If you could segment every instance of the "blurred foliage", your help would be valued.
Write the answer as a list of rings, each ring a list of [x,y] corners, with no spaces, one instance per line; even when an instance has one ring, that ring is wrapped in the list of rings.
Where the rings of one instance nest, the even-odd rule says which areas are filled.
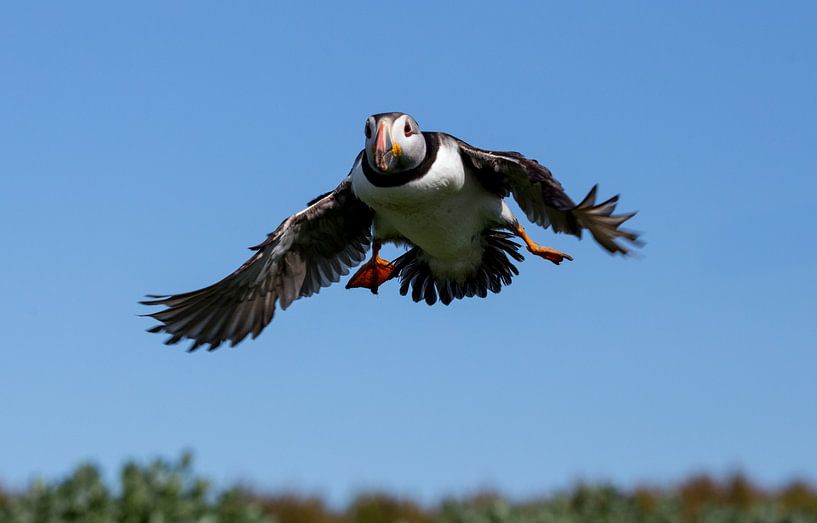
[[[185,454],[176,462],[157,460],[149,464],[127,463],[122,468],[117,486],[112,488],[103,479],[98,468],[88,464],[77,467],[67,478],[54,482],[36,481],[21,493],[0,489],[0,523],[56,523],[60,522],[117,523],[529,523],[745,523],[817,523],[817,489],[804,482],[796,482],[776,490],[761,489],[739,473],[721,481],[705,476],[694,476],[674,489],[642,488],[624,492],[611,486],[577,486],[569,491],[536,500],[512,502],[495,493],[484,493],[466,498],[446,500],[433,507],[425,507],[406,499],[375,493],[359,495],[345,509],[331,510],[320,498],[293,494],[268,495],[239,487],[215,491],[207,480],[194,474],[191,455]]]
[[[86,523],[185,523],[189,522],[206,523],[230,522],[243,523],[276,523],[275,518],[263,512],[261,507],[249,501],[246,495],[234,488],[213,495],[208,481],[193,474],[191,454],[185,454],[175,463],[158,460],[146,465],[129,462],[122,467],[119,477],[119,487],[114,493],[103,480],[98,468],[89,464],[80,466],[68,477],[55,483],[35,482],[26,491],[19,493],[0,493],[0,522],[41,523],[81,522]]]

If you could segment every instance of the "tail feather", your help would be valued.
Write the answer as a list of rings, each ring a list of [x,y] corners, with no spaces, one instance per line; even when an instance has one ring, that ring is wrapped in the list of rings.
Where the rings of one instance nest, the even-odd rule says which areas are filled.
[[[519,251],[520,245],[510,239],[512,235],[503,231],[490,230],[483,235],[483,245],[484,249],[482,262],[475,272],[462,281],[436,276],[432,273],[428,264],[423,258],[421,249],[414,247],[394,261],[396,274],[400,277],[400,294],[406,296],[411,290],[411,296],[414,302],[424,301],[429,305],[433,305],[438,300],[447,306],[455,299],[478,296],[486,297],[488,292],[499,293],[503,285],[509,285],[515,275],[520,273],[509,257],[516,261],[521,261],[525,258]]]

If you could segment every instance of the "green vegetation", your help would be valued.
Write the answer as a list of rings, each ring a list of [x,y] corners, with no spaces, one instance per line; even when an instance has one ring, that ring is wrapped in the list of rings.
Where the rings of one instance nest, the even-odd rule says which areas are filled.
[[[214,493],[209,481],[194,474],[191,457],[186,455],[176,462],[158,461],[145,465],[130,463],[122,468],[117,486],[112,489],[102,480],[99,469],[91,465],[80,466],[65,479],[51,483],[36,482],[23,492],[0,491],[0,523],[116,522],[127,523],[425,523],[555,523],[626,522],[649,523],[693,522],[710,523],[767,522],[794,523],[817,522],[817,489],[804,483],[796,483],[774,491],[760,489],[739,474],[721,482],[705,476],[691,478],[675,489],[641,488],[625,492],[609,486],[579,486],[567,492],[525,502],[510,502],[497,495],[483,494],[464,499],[447,500],[433,507],[423,507],[411,501],[380,494],[360,495],[343,510],[331,510],[319,498],[294,495],[266,495],[238,486]]]

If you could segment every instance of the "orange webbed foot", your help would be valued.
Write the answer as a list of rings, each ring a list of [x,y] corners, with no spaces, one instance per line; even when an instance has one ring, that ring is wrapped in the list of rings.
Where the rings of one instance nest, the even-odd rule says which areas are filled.
[[[347,289],[354,288],[368,288],[373,294],[377,294],[379,286],[390,279],[395,276],[395,265],[377,256],[375,256],[362,266],[351,278],[346,286]]]
[[[528,251],[533,254],[550,261],[557,265],[559,265],[562,261],[567,260],[571,261],[574,259],[570,255],[551,248],[538,245],[539,244],[528,246]]]
[[[522,239],[525,243],[527,249],[530,253],[543,258],[558,265],[565,259],[571,261],[573,260],[572,256],[554,249],[540,245],[532,241],[522,226],[517,224],[514,234]]]

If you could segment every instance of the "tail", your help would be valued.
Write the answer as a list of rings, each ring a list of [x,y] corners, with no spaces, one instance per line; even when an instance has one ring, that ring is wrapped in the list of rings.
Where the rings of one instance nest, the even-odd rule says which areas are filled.
[[[447,306],[455,299],[477,296],[486,298],[488,291],[499,293],[503,285],[510,285],[513,276],[520,274],[515,265],[509,260],[509,256],[518,262],[523,260],[524,256],[518,252],[520,245],[509,239],[514,236],[504,231],[490,230],[483,234],[483,255],[481,263],[474,273],[462,281],[435,276],[422,256],[423,251],[416,246],[392,262],[396,265],[394,274],[400,277],[400,295],[407,295],[410,288],[413,301],[418,302],[424,299],[428,305],[433,305],[438,299]]]
[[[584,199],[575,207],[571,211],[580,226],[589,230],[595,240],[609,252],[614,253],[628,254],[630,252],[627,246],[620,244],[615,240],[622,238],[639,247],[644,244],[639,239],[638,233],[625,229],[619,229],[620,225],[634,216],[637,212],[633,212],[617,215],[613,215],[620,195],[615,196],[599,204],[595,203],[598,188],[596,184]]]

